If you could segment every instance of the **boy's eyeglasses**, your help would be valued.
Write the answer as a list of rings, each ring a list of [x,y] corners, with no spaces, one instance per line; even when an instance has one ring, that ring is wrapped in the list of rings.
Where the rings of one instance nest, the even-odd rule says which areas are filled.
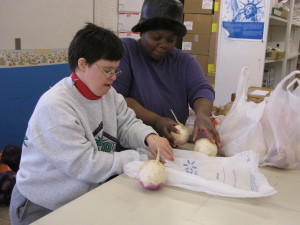
[[[118,68],[114,69],[116,70],[110,71],[106,71],[101,67],[96,64],[98,68],[102,70],[104,73],[106,77],[106,78],[110,78],[115,75],[118,76],[123,72]]]

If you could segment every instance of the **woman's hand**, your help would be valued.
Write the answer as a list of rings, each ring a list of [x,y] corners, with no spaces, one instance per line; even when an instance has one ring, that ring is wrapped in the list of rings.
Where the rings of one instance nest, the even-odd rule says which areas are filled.
[[[194,123],[193,137],[193,141],[195,142],[202,132],[211,142],[216,144],[219,149],[221,146],[220,139],[219,135],[212,122],[210,118],[211,117],[206,116],[202,115],[204,116],[197,116]]]
[[[194,109],[196,116],[195,123],[194,121],[193,139],[194,143],[200,136],[201,138],[204,134],[211,142],[216,144],[219,149],[221,146],[220,139],[219,135],[212,122],[210,118],[211,112],[213,106],[211,102],[207,99],[203,98],[199,98],[194,101]]]
[[[167,139],[154,134],[151,134],[146,137],[146,142],[148,145],[152,154],[156,157],[158,149],[159,146],[160,152],[161,154],[169,160],[172,161],[174,160],[173,150],[169,143],[169,142]]]
[[[154,128],[160,136],[167,138],[170,144],[174,147],[178,146],[177,145],[176,141],[175,143],[175,138],[171,135],[171,131],[178,133],[179,131],[174,127],[177,125],[178,125],[175,121],[169,118],[165,117],[158,117],[158,118],[155,123]]]

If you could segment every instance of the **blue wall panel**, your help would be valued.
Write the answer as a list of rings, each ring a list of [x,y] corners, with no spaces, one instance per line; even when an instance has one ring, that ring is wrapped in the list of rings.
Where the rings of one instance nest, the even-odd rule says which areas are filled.
[[[0,70],[0,150],[5,146],[9,144],[18,145],[22,144],[29,119],[40,96],[52,86],[64,77],[69,76],[71,72],[67,64],[59,64],[57,65],[36,66],[28,67],[2,68]]]

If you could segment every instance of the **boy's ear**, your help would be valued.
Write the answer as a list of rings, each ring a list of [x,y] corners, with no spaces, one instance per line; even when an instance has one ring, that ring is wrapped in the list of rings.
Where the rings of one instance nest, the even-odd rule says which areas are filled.
[[[88,65],[85,58],[79,58],[78,61],[78,67],[81,71],[85,71]]]

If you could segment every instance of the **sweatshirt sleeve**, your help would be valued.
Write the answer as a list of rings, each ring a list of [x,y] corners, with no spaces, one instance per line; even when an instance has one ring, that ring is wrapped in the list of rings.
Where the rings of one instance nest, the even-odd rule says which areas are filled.
[[[27,152],[21,157],[25,157],[22,161],[27,164],[26,167],[38,168],[49,164],[54,167],[62,173],[70,177],[87,182],[96,183],[102,182],[114,175],[123,173],[123,166],[129,162],[134,161],[147,161],[148,157],[134,150],[125,150],[127,151],[109,153],[96,150],[92,144],[81,135],[82,131],[79,125],[77,128],[72,125],[67,123],[58,127],[54,127],[44,132],[39,137],[31,139],[30,133],[25,134],[27,135],[26,146],[22,147]],[[36,159],[37,155],[41,154],[43,155],[38,162]]]
[[[152,127],[145,124],[141,120],[136,118],[136,114],[132,109],[128,107],[126,101],[122,95],[115,92],[116,99],[117,111],[118,137],[122,146],[126,148],[130,148],[134,149],[141,148],[147,148],[145,141],[146,137],[150,134],[158,134]]]

